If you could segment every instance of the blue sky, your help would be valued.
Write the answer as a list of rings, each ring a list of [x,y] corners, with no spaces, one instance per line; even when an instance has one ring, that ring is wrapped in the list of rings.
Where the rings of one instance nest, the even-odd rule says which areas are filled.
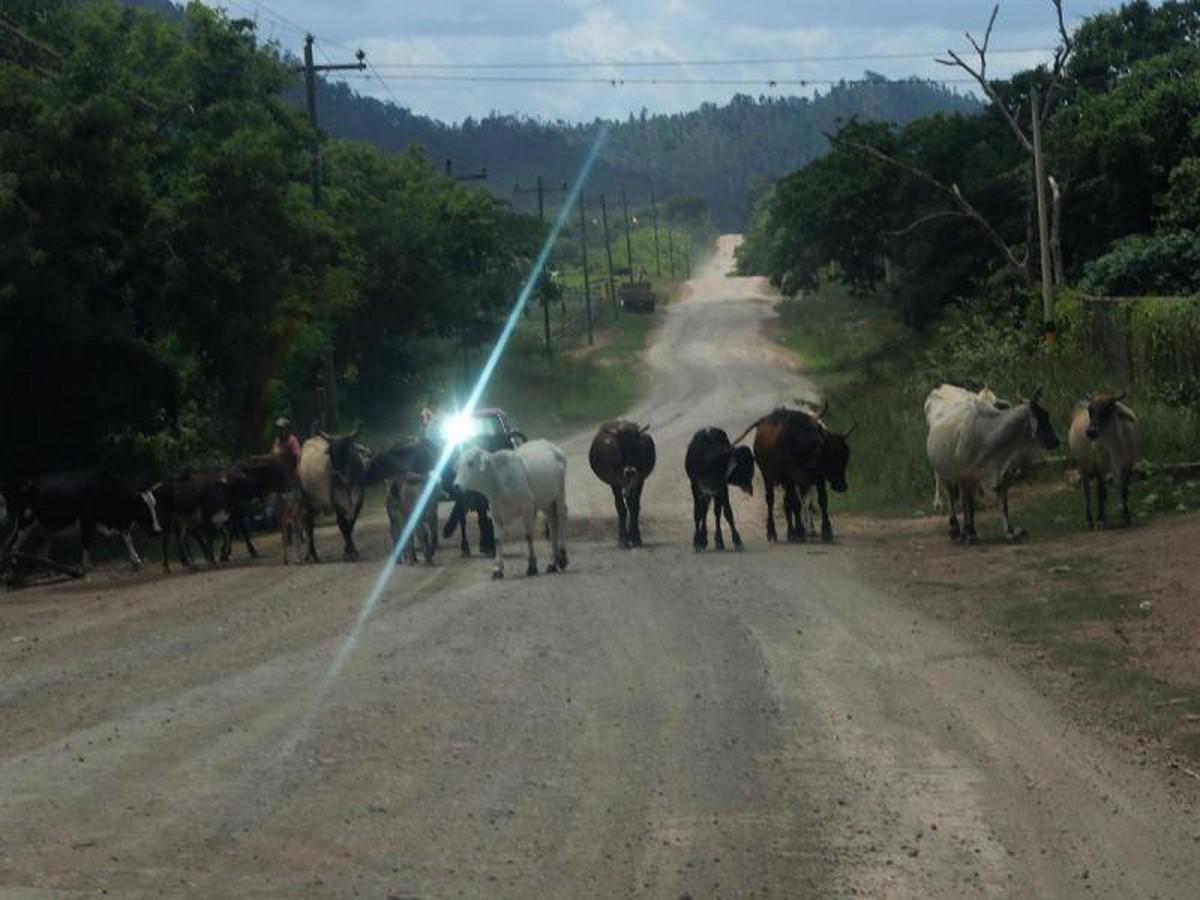
[[[417,111],[452,123],[494,111],[573,120],[626,116],[645,107],[653,112],[689,110],[706,101],[722,103],[735,93],[804,94],[815,88],[768,81],[858,78],[866,68],[890,77],[961,78],[966,73],[936,65],[931,56],[951,48],[970,55],[963,31],[982,37],[993,0],[609,0],[271,0],[211,0],[235,15],[257,17],[262,35],[298,52],[304,28],[318,35],[318,60],[348,61],[351,49],[361,47],[386,81],[353,79],[358,92],[396,101]],[[1051,0],[1010,0],[1002,5],[991,42],[996,50],[1022,50],[991,56],[988,70],[999,77],[1046,59],[1057,38]],[[613,61],[650,63],[674,60],[673,67],[598,66],[574,68],[464,68],[479,65],[591,63]],[[1068,25],[1117,4],[1096,0],[1065,0]],[[697,61],[782,59],[807,61],[692,66]],[[707,83],[637,84],[628,79],[656,78]],[[458,80],[474,77],[545,79],[524,82]],[[835,60],[827,57],[878,56],[895,58]],[[614,87],[607,80],[626,78],[626,84]],[[566,79],[598,79],[604,83],[583,83]],[[752,82],[748,84],[717,84],[719,80]]]

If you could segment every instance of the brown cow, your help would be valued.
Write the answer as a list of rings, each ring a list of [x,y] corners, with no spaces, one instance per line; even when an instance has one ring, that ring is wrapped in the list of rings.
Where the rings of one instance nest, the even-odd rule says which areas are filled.
[[[640,503],[644,481],[653,471],[656,460],[655,442],[646,432],[649,427],[622,420],[614,420],[600,426],[589,451],[589,462],[594,473],[612,489],[618,520],[618,536],[620,547],[627,548],[643,546],[640,528]]]
[[[840,434],[828,429],[821,420],[821,414],[780,407],[750,427],[755,430],[754,455],[764,480],[767,509],[767,539],[773,542],[778,540],[773,516],[774,490],[777,483],[783,488],[788,542],[805,541],[806,535],[801,515],[802,499],[812,487],[816,488],[822,516],[821,535],[826,542],[834,538],[829,514],[826,484],[839,493],[847,490],[846,469],[849,459],[848,432]]]

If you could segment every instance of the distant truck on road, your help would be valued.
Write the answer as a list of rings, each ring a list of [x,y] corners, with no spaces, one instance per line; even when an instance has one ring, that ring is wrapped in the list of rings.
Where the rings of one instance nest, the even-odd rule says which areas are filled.
[[[618,296],[621,308],[628,312],[647,314],[651,314],[655,311],[656,297],[650,282],[645,281],[625,283],[618,288]]]

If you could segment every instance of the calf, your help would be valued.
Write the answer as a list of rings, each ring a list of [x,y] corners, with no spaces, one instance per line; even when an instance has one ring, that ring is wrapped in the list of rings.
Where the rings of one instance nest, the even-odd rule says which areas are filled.
[[[386,502],[386,510],[389,522],[389,529],[393,548],[398,543],[406,524],[416,511],[421,497],[426,488],[430,477],[428,473],[412,472],[389,481]],[[432,564],[438,545],[437,512],[437,497],[431,495],[424,507],[405,548],[400,552],[415,566],[417,559],[416,549],[419,542],[425,562]]]
[[[214,545],[216,529],[225,527],[229,516],[230,502],[229,483],[219,469],[192,470],[155,486],[153,492],[162,527],[162,563],[164,572],[170,572],[170,538],[174,536],[180,563],[190,568],[194,566],[189,547],[189,539],[194,536],[200,544],[203,555],[210,565],[216,565]]]
[[[528,548],[527,575],[539,573],[533,547],[533,530],[536,513],[542,511],[549,526],[552,560],[546,571],[552,573],[564,570],[568,563],[565,539],[567,512],[565,493],[566,458],[559,448],[542,439],[521,444],[516,450],[502,450],[490,453],[477,446],[465,449],[460,456],[456,472],[456,483],[459,488],[478,492],[487,498],[496,522],[505,538],[512,537],[507,529],[521,522]],[[501,540],[497,534],[494,578],[504,578],[504,564]]]
[[[729,498],[729,484],[735,485],[749,495],[753,495],[754,455],[748,447],[733,447],[726,433],[718,428],[706,428],[696,432],[688,446],[685,459],[685,470],[691,484],[694,503],[694,549],[699,553],[707,548],[706,520],[709,504],[713,501],[715,545],[718,550],[725,550],[721,527],[722,511],[728,522],[734,547],[738,551],[743,550],[743,542],[736,528]]]
[[[1127,498],[1134,465],[1139,457],[1140,439],[1138,421],[1132,409],[1122,402],[1124,395],[1100,394],[1076,405],[1071,416],[1068,441],[1070,453],[1079,466],[1087,527],[1094,528],[1090,490],[1090,480],[1096,479],[1099,526],[1105,528],[1106,478],[1110,473],[1121,494],[1124,524],[1127,528],[1132,522]]]
[[[595,475],[612,489],[618,520],[618,538],[620,546],[627,549],[642,546],[640,527],[640,502],[645,481],[653,471],[656,461],[656,449],[653,439],[646,433],[649,427],[622,420],[616,420],[600,426],[589,450],[589,463]]]
[[[123,479],[103,469],[40,477],[24,484],[17,493],[18,499],[14,504],[19,530],[14,542],[16,550],[27,552],[29,541],[35,546],[47,543],[51,535],[78,527],[82,547],[81,568],[85,572],[90,568],[90,553],[96,532],[120,535],[125,545],[132,568],[138,570],[144,565],[132,539],[132,527],[136,524],[150,534],[161,532],[154,494],[150,491],[136,491]]]
[[[305,505],[303,495],[297,490],[281,494],[279,500],[279,518],[284,565],[289,564],[289,552],[292,547],[305,545],[309,537],[306,528]]]

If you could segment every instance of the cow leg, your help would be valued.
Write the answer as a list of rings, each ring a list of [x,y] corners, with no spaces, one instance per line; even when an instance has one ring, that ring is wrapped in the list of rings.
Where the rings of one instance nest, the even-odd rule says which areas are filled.
[[[963,536],[964,543],[970,545],[977,543],[977,534],[975,524],[976,500],[976,486],[972,484],[960,483],[959,493],[963,509],[963,519],[964,523]]]
[[[612,489],[618,520],[618,538],[619,546],[626,549],[630,548],[630,543],[627,528],[627,517],[628,513],[622,489],[614,486]]]
[[[831,542],[834,536],[831,522],[828,510],[828,497],[826,484],[823,478],[817,482],[816,486],[819,506],[821,514],[821,530],[822,540],[826,542]]]
[[[740,552],[744,549],[744,545],[739,533],[737,531],[730,502],[728,488],[722,494],[722,503],[724,511],[730,530],[732,542],[735,550]]]
[[[527,576],[534,576],[539,575],[534,546],[534,527],[536,523],[536,510],[532,509],[522,513],[522,522],[524,529],[527,546]]]
[[[456,528],[461,528],[460,545],[461,555],[465,558],[470,557],[470,546],[467,538],[466,527],[466,511],[464,498],[460,490],[455,498],[451,513],[444,527],[442,536],[447,539],[451,538]],[[436,502],[432,498],[431,503]]]
[[[629,499],[630,522],[629,539],[631,547],[641,547],[643,543],[640,531],[640,502],[644,481],[639,479]]]
[[[304,520],[308,546],[307,553],[304,561],[311,561],[315,563],[319,561],[319,559],[315,545],[315,510],[311,501],[305,498],[303,505],[304,507]]]
[[[1102,473],[1097,476],[1097,495],[1098,517],[1099,526],[1102,530],[1107,527],[1106,522],[1106,512],[1107,490],[1106,475]]]
[[[1089,530],[1094,528],[1094,522],[1091,501],[1090,478],[1086,472],[1081,472],[1080,482],[1082,490],[1085,510],[1085,519],[1086,525]]]
[[[95,532],[94,525],[91,521],[81,518],[80,525],[81,557],[81,570],[85,575],[89,570],[91,565],[90,552]]]
[[[338,527],[344,539],[344,550],[343,557],[345,561],[357,561],[359,558],[359,553],[354,543],[353,538],[354,520],[341,511],[335,511],[336,519]]]
[[[504,561],[502,545],[502,536],[507,534],[504,523],[500,518],[493,513],[492,517],[497,529],[495,536],[495,563],[492,575],[492,579],[500,579],[504,578]]]
[[[693,545],[696,552],[703,552],[707,546],[707,530],[706,521],[708,502],[708,497],[701,491],[694,481],[692,485],[694,530]]]
[[[172,530],[171,523],[164,523],[162,528],[161,551],[163,571],[168,574],[170,573],[169,555],[170,549],[170,538]]]
[[[143,566],[143,561],[138,552],[132,538],[131,532],[128,530],[121,531],[121,536],[126,547],[132,567],[135,571],[140,570]]]
[[[958,515],[958,509],[960,504],[961,494],[959,485],[954,482],[944,484],[949,512],[949,533],[952,541],[957,541],[961,536],[961,530]]]
[[[802,515],[802,508],[803,500],[797,487],[789,482],[784,482],[784,509],[787,526],[787,542],[792,543],[806,542],[807,537]]]
[[[1023,528],[1015,527],[1011,524],[1008,499],[1008,485],[1005,481],[996,488],[996,497],[1001,513],[1006,536],[1010,540],[1018,540],[1027,534]]]
[[[768,542],[773,543],[778,542],[777,533],[773,514],[774,506],[774,501],[775,483],[764,476],[764,491],[767,509],[766,532]]]
[[[1131,527],[1131,517],[1128,500],[1129,494],[1129,489],[1133,474],[1132,467],[1125,467],[1120,474],[1121,481],[1120,488],[1121,495],[1123,520],[1125,527]]]
[[[718,492],[712,499],[714,518],[714,545],[717,550],[724,551],[725,549],[724,538],[721,529],[721,518],[723,506],[722,501],[722,496],[723,492]]]
[[[565,492],[562,492],[554,504],[558,538],[556,554],[556,565],[559,572],[564,571],[568,565],[568,555],[566,545],[567,521],[567,508],[565,498]]]
[[[486,498],[481,494],[476,497],[476,509],[480,536],[479,543],[480,554],[489,558],[495,555],[496,549],[495,527],[490,514],[490,508]]]

